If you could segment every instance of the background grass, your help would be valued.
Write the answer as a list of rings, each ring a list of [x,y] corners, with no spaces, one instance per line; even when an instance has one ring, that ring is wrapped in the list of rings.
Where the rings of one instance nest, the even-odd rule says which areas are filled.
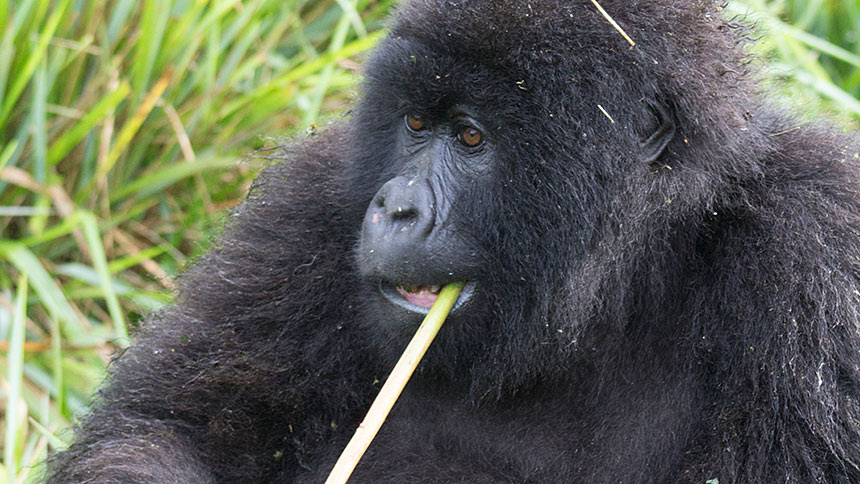
[[[4,414],[0,484],[33,481],[48,448],[62,448],[71,435],[60,431],[87,409],[88,397],[100,380],[112,352],[124,346],[142,315],[170,301],[173,275],[208,245],[209,235],[219,227],[225,210],[239,202],[260,164],[249,153],[274,142],[262,135],[284,136],[310,129],[348,106],[361,56],[378,39],[381,20],[394,0],[146,0],[0,0],[0,351],[0,410]],[[860,1],[817,0],[775,1],[742,0],[725,9],[728,16],[743,15],[762,30],[754,52],[764,60],[766,80],[778,103],[803,107],[800,116],[837,115],[845,125],[860,120]]]

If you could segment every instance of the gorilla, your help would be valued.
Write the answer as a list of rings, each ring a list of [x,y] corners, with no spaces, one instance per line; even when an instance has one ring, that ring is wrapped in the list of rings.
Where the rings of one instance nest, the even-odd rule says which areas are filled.
[[[588,0],[411,0],[397,9],[387,35],[366,63],[359,98],[350,114],[319,133],[282,147],[208,253],[185,272],[176,304],[148,318],[130,348],[118,357],[70,447],[49,459],[49,483],[322,483],[441,286],[454,280],[468,283],[446,323],[349,482],[356,483],[859,483],[860,473],[860,137],[820,123],[803,123],[767,103],[756,87],[757,74],[743,47],[750,35],[710,0],[603,0],[601,4],[636,43],[632,47]]]

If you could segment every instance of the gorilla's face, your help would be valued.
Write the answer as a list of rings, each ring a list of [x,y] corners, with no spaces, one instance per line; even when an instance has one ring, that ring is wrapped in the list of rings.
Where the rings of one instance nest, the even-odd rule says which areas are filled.
[[[599,296],[601,278],[613,273],[608,267],[619,259],[607,249],[621,232],[643,216],[638,215],[646,205],[628,194],[634,184],[647,185],[652,163],[658,162],[675,132],[672,113],[646,93],[626,93],[637,98],[625,114],[619,101],[614,115],[625,118],[625,126],[619,127],[596,108],[609,93],[592,92],[575,65],[545,64],[545,76],[530,77],[530,55],[522,66],[482,54],[486,45],[457,42],[447,51],[432,39],[418,39],[398,32],[382,41],[366,67],[362,96],[351,121],[351,156],[344,183],[351,200],[362,200],[357,210],[364,210],[356,262],[364,282],[361,300],[374,326],[383,328],[385,336],[410,334],[435,300],[441,286],[457,280],[468,283],[451,316],[463,331],[439,336],[450,352],[468,353],[482,347],[536,347],[550,349],[549,340],[567,348]]]
[[[492,168],[494,159],[493,141],[487,134],[480,121],[467,106],[454,105],[441,110],[437,106],[409,108],[403,116],[396,119],[390,147],[395,153],[388,171],[394,176],[384,182],[369,204],[363,221],[359,252],[359,267],[362,275],[375,282],[384,299],[405,314],[401,320],[414,320],[410,315],[425,315],[445,284],[460,280],[468,282],[454,308],[455,312],[467,307],[476,285],[474,279],[480,268],[477,248],[462,228],[453,223],[450,217],[454,200],[473,186],[482,184]]]
[[[468,283],[421,367],[466,382],[476,398],[517,385],[547,371],[547,362],[561,362],[602,333],[587,331],[602,323],[594,314],[608,305],[621,309],[625,292],[617,291],[618,299],[608,302],[606,288],[628,283],[623,265],[634,257],[637,230],[650,220],[646,215],[665,206],[663,195],[648,198],[662,178],[652,176],[675,133],[674,115],[646,82],[627,82],[619,92],[609,71],[594,71],[594,65],[637,66],[636,62],[618,64],[618,52],[599,45],[587,51],[574,40],[561,41],[553,34],[534,44],[525,38],[542,36],[541,24],[559,19],[537,20],[518,48],[510,49],[512,30],[439,29],[438,23],[450,18],[484,27],[490,7],[471,13],[468,1],[453,14],[445,2],[439,18],[417,20],[402,16],[365,65],[362,94],[350,120],[350,140],[342,187],[350,221],[359,234],[355,262],[362,280],[352,295],[362,316],[355,319],[370,333],[382,359],[394,360],[436,298],[440,287],[455,280]],[[614,121],[598,108],[612,100]],[[578,57],[588,51],[599,60]]]

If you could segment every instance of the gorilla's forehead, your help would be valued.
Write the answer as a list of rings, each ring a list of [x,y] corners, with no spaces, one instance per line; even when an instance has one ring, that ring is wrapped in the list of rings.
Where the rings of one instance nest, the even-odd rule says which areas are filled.
[[[570,28],[569,22],[574,10],[572,5],[561,6],[565,13],[550,16],[542,15],[542,4],[547,2],[504,1],[496,2],[479,0],[462,2],[431,0],[414,0],[401,6],[394,18],[391,28],[391,38],[405,38],[432,48],[440,53],[463,59],[474,59],[503,68],[515,76],[521,76],[533,61],[547,61],[551,64],[559,63],[565,48],[557,35],[547,36],[547,28],[557,33],[561,29]]]
[[[372,88],[365,90],[371,95],[380,95],[379,99],[371,100],[378,105],[397,105],[406,109],[413,108],[446,110],[457,105],[492,108],[494,117],[504,116],[504,106],[522,104],[525,92],[517,83],[522,77],[508,69],[502,68],[493,62],[485,62],[472,56],[460,55],[455,52],[440,52],[432,46],[402,37],[390,37],[382,41],[365,69],[366,82],[373,84]]]
[[[715,65],[714,52],[726,52],[726,60],[730,60],[740,37],[721,16],[719,2],[712,0],[601,0],[600,4],[638,45],[634,49],[590,0],[411,0],[400,6],[391,23],[391,38],[405,38],[428,46],[455,57],[480,59],[483,63],[494,64],[521,77],[531,72],[551,72],[557,69],[586,71],[590,70],[611,69],[619,64],[637,63],[641,68],[670,74],[672,70]]]

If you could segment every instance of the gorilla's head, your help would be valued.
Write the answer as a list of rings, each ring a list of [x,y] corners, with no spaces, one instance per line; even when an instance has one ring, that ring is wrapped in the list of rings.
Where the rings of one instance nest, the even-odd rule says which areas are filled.
[[[366,67],[363,94],[352,118],[353,164],[348,175],[356,198],[368,202],[356,256],[377,328],[398,342],[412,333],[443,284],[460,279],[469,282],[439,339],[435,357],[449,368],[480,368],[498,382],[513,375],[535,380],[531,370],[568,366],[569,356],[620,321],[632,303],[624,298],[637,270],[670,251],[672,225],[685,211],[700,210],[741,166],[750,148],[739,100],[716,102],[715,93],[733,92],[742,98],[747,91],[741,76],[721,70],[722,62],[697,57],[724,49],[729,65],[740,55],[734,45],[713,46],[733,38],[706,32],[727,27],[710,1],[687,6],[689,11],[650,14],[647,25],[640,25],[623,2],[603,2],[643,45],[632,48],[589,2],[534,1],[530,2],[417,0],[404,5]],[[677,22],[687,27],[680,40],[663,32]],[[682,56],[671,52],[680,44],[691,50]]]

